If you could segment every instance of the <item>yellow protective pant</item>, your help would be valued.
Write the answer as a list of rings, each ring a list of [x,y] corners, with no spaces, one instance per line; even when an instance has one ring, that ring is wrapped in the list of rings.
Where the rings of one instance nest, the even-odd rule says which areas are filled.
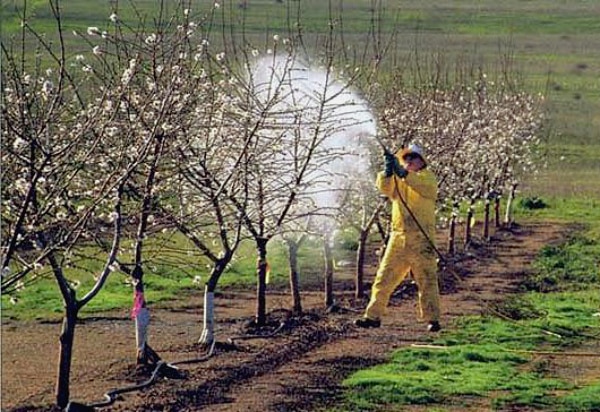
[[[394,291],[411,271],[418,288],[418,316],[420,320],[424,320],[428,322],[439,321],[440,312],[439,297],[439,288],[437,276],[437,263],[433,249],[423,237],[418,235],[409,236],[409,240],[404,232],[392,232],[373,284],[369,303],[366,310],[365,317],[378,321],[384,315],[391,296]]]

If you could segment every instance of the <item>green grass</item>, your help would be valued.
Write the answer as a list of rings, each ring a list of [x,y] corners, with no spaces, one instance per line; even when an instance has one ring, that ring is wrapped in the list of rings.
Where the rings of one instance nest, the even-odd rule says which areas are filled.
[[[202,295],[211,267],[207,259],[201,257],[181,234],[173,234],[148,239],[145,250],[146,262],[144,277],[146,299],[152,305],[181,298],[181,294],[193,293]],[[63,302],[55,282],[47,269],[38,273],[38,280],[16,294],[3,294],[1,298],[2,317],[18,319],[53,319],[63,316]],[[82,315],[111,310],[125,310],[131,306],[133,298],[133,290],[128,276],[119,272],[114,272],[109,275],[108,281],[98,295],[83,308]],[[218,291],[233,287],[253,288],[256,283],[256,250],[253,242],[247,241],[240,246],[235,259],[222,276],[219,282]],[[304,288],[321,286],[323,281],[324,261],[321,240],[308,240],[299,251],[300,286]],[[289,286],[289,267],[287,257],[287,251],[282,242],[275,238],[268,245],[268,261],[270,269],[269,288],[281,289]],[[97,275],[101,269],[103,261],[86,258],[67,268],[65,273],[71,284],[77,284],[77,298],[82,298],[91,288],[94,282],[93,275]],[[351,249],[356,246],[347,239],[347,233],[337,241],[333,253],[335,260],[346,259],[353,259],[354,253]],[[130,256],[126,251],[121,257],[125,263]],[[90,248],[85,255],[90,256],[96,254]],[[128,250],[125,244],[124,251]]]
[[[529,308],[528,315],[521,319],[510,322],[491,316],[466,317],[461,319],[451,331],[432,343],[439,348],[405,348],[395,352],[388,363],[354,373],[344,383],[347,389],[344,405],[340,410],[378,410],[383,405],[389,405],[391,410],[400,410],[402,405],[420,404],[431,405],[459,405],[470,397],[480,398],[478,402],[489,403],[490,409],[525,407],[556,410],[567,410],[571,407],[580,408],[584,405],[599,407],[598,384],[592,383],[588,386],[577,387],[565,380],[556,378],[542,365],[536,364],[534,356],[526,352],[541,348],[545,350],[557,350],[575,345],[584,339],[584,334],[597,335],[600,331],[600,325],[592,316],[600,306],[600,287],[590,291],[555,294],[533,294],[525,296],[526,302],[519,302],[519,307]],[[557,390],[568,395],[557,396]]]
[[[526,196],[522,195],[518,197],[514,211],[516,220],[548,220],[566,223],[571,223],[585,226],[584,235],[597,240],[600,236],[600,200],[594,197],[588,196],[555,197],[547,196]],[[529,199],[537,199],[545,204],[544,208],[531,209],[524,206]]]
[[[538,176],[531,176],[520,189],[520,195],[525,197],[530,195],[545,196],[551,199],[557,199],[550,212],[558,217],[570,218],[577,214],[583,213],[585,216],[596,213],[593,209],[595,203],[593,199],[600,200],[600,186],[598,177],[600,176],[600,144],[579,144],[565,142],[561,144],[553,143],[545,147],[547,165]],[[565,207],[557,213],[556,208],[560,208],[562,203],[575,201],[575,208]],[[558,198],[564,198],[569,200],[562,201]],[[567,199],[575,196],[575,200]]]
[[[446,349],[407,349],[396,352],[389,363],[356,373],[343,383],[361,394],[356,397],[350,396],[351,411],[353,407],[369,409],[383,404],[392,405],[431,404],[460,404],[459,397],[483,397],[493,390],[502,393],[495,403],[527,404],[531,406],[532,400],[539,405],[547,405],[552,403],[546,393],[559,389],[565,390],[570,388],[569,384],[555,379],[544,379],[536,372],[520,371],[521,367],[528,362],[528,357],[505,351],[502,346],[492,344],[482,345],[455,345]]]

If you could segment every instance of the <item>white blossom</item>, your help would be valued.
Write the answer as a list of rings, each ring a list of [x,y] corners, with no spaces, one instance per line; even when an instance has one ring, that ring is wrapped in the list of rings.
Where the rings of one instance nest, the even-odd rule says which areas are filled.
[[[145,40],[145,43],[149,45],[152,45],[157,43],[158,37],[157,35],[153,33],[154,34],[149,35]]]
[[[17,151],[21,148],[26,146],[27,145],[27,141],[19,137],[16,137],[14,142],[13,143],[13,149]]]
[[[42,86],[42,93],[47,96],[48,95],[52,92],[53,88],[53,83],[49,80],[45,80]]]
[[[133,70],[130,68],[126,68],[128,69],[125,69],[121,77],[121,82],[123,85],[127,85],[131,80],[133,76]]]

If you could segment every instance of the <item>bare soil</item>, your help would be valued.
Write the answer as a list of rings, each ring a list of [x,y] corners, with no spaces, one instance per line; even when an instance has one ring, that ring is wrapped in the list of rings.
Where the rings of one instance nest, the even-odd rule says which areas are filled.
[[[364,330],[355,328],[351,322],[362,313],[368,300],[353,298],[352,273],[353,267],[336,272],[335,283],[337,310],[326,310],[322,291],[303,291],[304,315],[292,317],[288,310],[292,303],[286,291],[268,291],[269,325],[258,330],[249,326],[255,311],[254,291],[226,290],[216,299],[217,341],[209,357],[207,349],[196,344],[202,329],[202,296],[187,296],[166,305],[152,307],[150,344],[166,362],[174,363],[179,369],[177,379],[161,377],[145,388],[124,393],[111,405],[102,409],[113,411],[202,411],[225,412],[314,411],[321,407],[336,405],[340,396],[342,380],[354,371],[385,361],[393,350],[415,344],[427,344],[437,335],[427,332],[424,324],[416,320],[414,288],[409,284],[402,285],[393,297],[381,328]],[[488,305],[517,292],[517,285],[528,271],[537,251],[544,245],[559,241],[569,229],[556,223],[522,225],[497,231],[489,242],[476,242],[466,251],[461,251],[453,272],[445,271],[442,278],[443,333],[456,327],[454,321],[461,316],[485,312]],[[71,399],[83,404],[100,402],[107,391],[147,382],[152,371],[135,368],[135,332],[127,308],[122,311],[82,319],[77,328],[71,380]],[[20,322],[2,319],[2,411],[52,411],[52,407],[60,322]],[[600,375],[600,357],[549,355],[537,360],[557,376],[584,382]],[[447,411],[490,411],[489,399],[471,399],[459,406],[444,405]],[[569,351],[600,352],[598,343],[582,348],[570,348]],[[377,267],[374,253],[368,271],[370,281]],[[415,406],[404,410],[421,411],[426,410]]]

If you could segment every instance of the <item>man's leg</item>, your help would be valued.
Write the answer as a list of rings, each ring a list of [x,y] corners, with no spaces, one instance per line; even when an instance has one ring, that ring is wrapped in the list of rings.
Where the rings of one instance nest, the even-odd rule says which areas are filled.
[[[437,263],[434,257],[428,253],[417,256],[412,267],[414,277],[418,287],[418,312],[419,318],[428,322],[428,329],[431,331],[436,331],[440,329],[439,321],[440,319],[440,301],[439,286],[437,274]]]
[[[365,312],[365,319],[380,320],[385,313],[392,293],[408,274],[409,266],[404,257],[405,239],[403,234],[393,233],[379,268],[372,287],[370,301]]]

